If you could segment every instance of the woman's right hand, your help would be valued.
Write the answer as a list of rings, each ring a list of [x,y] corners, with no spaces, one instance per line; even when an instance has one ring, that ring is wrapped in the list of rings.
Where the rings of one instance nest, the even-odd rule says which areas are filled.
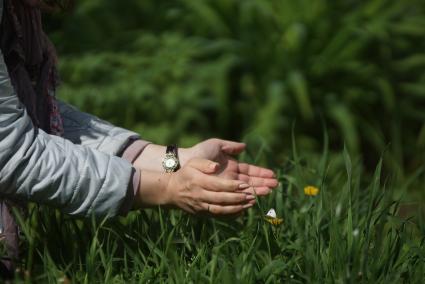
[[[215,162],[203,159],[192,159],[187,163],[178,171],[170,174],[144,170],[141,171],[140,186],[136,198],[135,207],[147,207],[157,205],[163,205],[171,207],[176,207],[193,214],[207,213],[213,215],[233,215],[239,213],[255,204],[255,196],[245,191],[250,186],[242,181],[226,179],[212,175],[219,169],[219,165]]]

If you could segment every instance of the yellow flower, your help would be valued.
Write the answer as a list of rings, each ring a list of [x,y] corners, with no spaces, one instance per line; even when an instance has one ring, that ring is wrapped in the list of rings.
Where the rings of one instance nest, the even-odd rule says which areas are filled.
[[[319,193],[319,189],[317,187],[313,186],[306,186],[304,189],[305,196],[306,195],[311,196],[315,196]]]
[[[283,223],[283,219],[281,218],[273,218],[266,216],[265,219],[265,221],[269,222],[271,224],[276,226],[281,224]]]

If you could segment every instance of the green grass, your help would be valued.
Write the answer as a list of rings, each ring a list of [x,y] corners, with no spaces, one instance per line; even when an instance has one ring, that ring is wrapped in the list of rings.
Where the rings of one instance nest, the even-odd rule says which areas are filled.
[[[420,214],[411,211],[415,218],[402,218],[398,212],[397,191],[404,187],[390,177],[383,176],[380,162],[376,167],[374,175],[369,180],[364,180],[364,175],[359,163],[352,161],[346,151],[329,160],[327,149],[320,157],[299,155],[294,146],[292,158],[277,169],[281,184],[270,196],[258,199],[258,204],[242,217],[235,219],[224,219],[196,218],[178,211],[166,211],[159,208],[130,213],[126,218],[110,220],[78,220],[44,207],[31,207],[28,220],[22,222],[27,241],[22,266],[30,272],[27,281],[57,283],[67,278],[76,283],[303,283],[310,282],[329,283],[421,283],[425,276],[425,227]],[[271,207],[276,208],[277,214],[285,220],[281,226],[273,226],[263,220],[264,213]],[[318,196],[305,196],[302,189],[306,185],[314,185],[320,188]],[[26,278],[18,275],[20,282]]]

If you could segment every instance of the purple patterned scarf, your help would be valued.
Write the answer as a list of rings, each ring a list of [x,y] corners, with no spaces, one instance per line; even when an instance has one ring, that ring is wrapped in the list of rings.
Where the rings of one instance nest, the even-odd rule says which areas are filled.
[[[62,122],[54,95],[58,80],[56,66],[57,61],[55,49],[42,29],[40,6],[40,1],[34,0],[4,0],[4,10],[0,30],[0,45],[12,84],[20,100],[24,105],[36,129],[42,129],[48,133],[61,136],[63,132]],[[7,256],[0,256],[0,275],[13,276],[13,261],[19,257],[18,248],[18,228],[10,210],[10,202],[2,201],[0,205],[0,242],[4,242],[7,252]]]

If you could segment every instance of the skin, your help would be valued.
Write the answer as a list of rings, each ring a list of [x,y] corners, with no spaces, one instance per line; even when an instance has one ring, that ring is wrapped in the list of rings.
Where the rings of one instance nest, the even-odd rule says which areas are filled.
[[[246,146],[242,143],[217,139],[209,139],[189,148],[182,148],[178,149],[181,169],[173,173],[164,173],[161,162],[165,152],[165,146],[150,144],[134,162],[134,166],[141,169],[141,181],[135,203],[135,208],[140,208],[160,205],[172,208],[178,208],[193,214],[202,214],[207,213],[214,216],[239,214],[255,204],[255,195],[263,196],[268,194],[278,183],[273,172],[268,169],[245,163],[240,163],[232,156],[242,152]]]

